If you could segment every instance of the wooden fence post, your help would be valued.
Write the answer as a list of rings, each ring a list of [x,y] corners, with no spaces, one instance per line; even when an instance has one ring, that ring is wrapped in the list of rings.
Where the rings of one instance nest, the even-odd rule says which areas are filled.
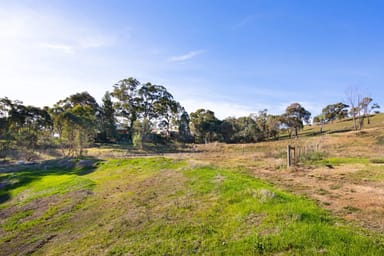
[[[287,147],[287,167],[289,168],[291,165],[291,147],[289,144]]]

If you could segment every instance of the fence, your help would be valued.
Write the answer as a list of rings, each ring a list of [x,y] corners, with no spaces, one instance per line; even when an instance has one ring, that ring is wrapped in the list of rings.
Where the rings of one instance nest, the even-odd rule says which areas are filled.
[[[320,144],[315,144],[315,145],[295,146],[288,145],[287,148],[287,167],[290,167],[298,164],[300,158],[305,155],[311,153],[319,151],[319,148]]]

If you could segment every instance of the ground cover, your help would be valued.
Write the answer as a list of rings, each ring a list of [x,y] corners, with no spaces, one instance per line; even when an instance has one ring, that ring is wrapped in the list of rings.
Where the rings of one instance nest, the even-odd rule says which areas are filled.
[[[0,254],[5,255],[160,255],[275,255],[379,255],[384,253],[383,237],[370,231],[346,224],[343,220],[333,217],[313,201],[300,196],[285,192],[251,175],[247,169],[222,167],[208,164],[204,161],[163,158],[136,158],[132,159],[117,159],[100,162],[96,168],[88,171],[78,168],[37,170],[29,170],[1,174],[2,193],[8,193],[9,197],[0,204],[1,226]]]

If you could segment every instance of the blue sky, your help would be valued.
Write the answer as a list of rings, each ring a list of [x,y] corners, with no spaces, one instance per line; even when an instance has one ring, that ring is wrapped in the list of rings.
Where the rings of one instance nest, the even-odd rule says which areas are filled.
[[[346,91],[352,86],[384,107],[384,15],[384,1],[324,0],[267,0],[261,1],[209,0],[136,0],[117,1],[111,0],[45,0],[0,1],[0,96],[20,100],[29,105],[51,106],[57,101],[77,92],[87,91],[98,100],[119,80],[132,76],[141,81],[164,85],[189,112],[202,108],[207,108],[215,112],[218,117],[243,116],[267,108],[270,113],[279,114],[292,102],[299,102],[314,114],[318,114],[324,106],[341,101],[346,102]]]

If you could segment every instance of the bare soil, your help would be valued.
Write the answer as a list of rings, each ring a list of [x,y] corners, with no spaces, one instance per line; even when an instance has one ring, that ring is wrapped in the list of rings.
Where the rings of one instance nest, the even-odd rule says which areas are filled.
[[[290,191],[316,200],[320,206],[343,218],[348,221],[351,221],[366,228],[380,232],[384,231],[384,182],[364,182],[358,183],[352,181],[346,177],[348,173],[355,172],[361,169],[351,166],[337,166],[333,169],[325,168],[308,169],[310,168],[301,168],[281,170],[278,171],[269,169],[252,169],[254,175]]]

